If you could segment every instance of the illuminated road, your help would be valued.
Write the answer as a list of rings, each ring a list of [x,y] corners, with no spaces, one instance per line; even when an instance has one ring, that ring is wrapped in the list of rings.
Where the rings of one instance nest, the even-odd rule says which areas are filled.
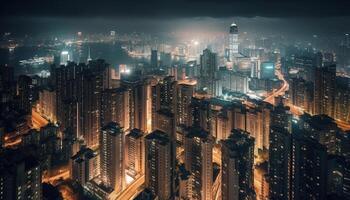
[[[340,128],[345,131],[350,131],[350,124],[337,120],[336,121],[336,122],[339,128]]]
[[[41,129],[39,128],[46,126],[49,122],[33,109],[32,110],[32,120],[33,128],[37,129]]]
[[[116,192],[112,192],[109,196],[108,199],[113,200],[126,200],[135,198],[143,189],[142,186],[144,184],[145,180],[145,176],[143,175],[142,175],[132,183],[131,184],[127,186],[128,187],[118,194]]]
[[[281,88],[276,91],[275,91],[267,97],[264,100],[264,101],[274,105],[274,98],[278,96],[281,96],[285,94],[285,92],[289,90],[289,85],[287,81],[285,79],[283,75],[280,70],[276,70],[276,74],[278,78],[278,79],[283,81],[282,86]],[[280,65],[279,63],[278,65]],[[276,68],[278,68],[277,66]]]
[[[68,170],[62,170],[61,172],[61,169],[59,173],[49,177],[45,178],[43,178],[42,182],[48,182],[54,185],[56,181],[60,180],[63,179],[61,180],[66,180],[70,178],[70,171]]]

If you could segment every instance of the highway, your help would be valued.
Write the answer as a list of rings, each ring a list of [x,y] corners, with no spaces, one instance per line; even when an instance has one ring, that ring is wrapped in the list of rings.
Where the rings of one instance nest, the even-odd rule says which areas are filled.
[[[287,81],[285,79],[283,75],[280,70],[276,70],[276,74],[278,78],[278,79],[283,81],[282,85],[281,89],[280,87],[277,91],[275,91],[264,99],[264,101],[274,105],[274,98],[278,96],[281,96],[285,94],[285,92],[289,90],[289,85]],[[278,65],[280,65],[279,63]]]
[[[144,184],[145,180],[145,176],[143,175],[141,176],[129,185],[121,192],[117,194],[116,192],[112,192],[109,196],[108,199],[113,200],[127,200],[135,198],[143,189],[142,186]]]
[[[49,122],[38,113],[36,112],[34,108],[32,110],[32,120],[33,128],[37,129],[41,129],[39,128],[46,126]]]
[[[278,78],[278,79],[283,81],[282,86],[282,87],[265,98],[264,101],[270,103],[274,105],[274,98],[278,96],[286,94],[284,93],[289,90],[289,85],[287,81],[285,79],[283,75],[280,70],[276,70],[276,74]],[[302,108],[296,106],[289,103],[286,105],[290,107],[290,111],[293,115],[298,116],[302,115],[303,113],[304,112]],[[337,120],[336,121],[338,127],[345,131],[350,131],[350,124]],[[279,65],[281,64],[276,64]]]

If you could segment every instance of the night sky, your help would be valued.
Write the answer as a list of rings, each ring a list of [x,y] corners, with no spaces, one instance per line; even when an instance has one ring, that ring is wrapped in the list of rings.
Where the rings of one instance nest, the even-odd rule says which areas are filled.
[[[0,8],[0,15],[7,16],[35,16],[46,17],[50,16],[77,17],[84,17],[88,16],[97,17],[123,16],[132,17],[215,17],[229,17],[233,16],[248,17],[253,17],[257,16],[266,17],[322,17],[349,16],[350,1],[346,0],[214,0],[174,0],[170,1],[166,0],[126,0],[122,1],[112,0],[53,0],[8,0],[2,2]]]

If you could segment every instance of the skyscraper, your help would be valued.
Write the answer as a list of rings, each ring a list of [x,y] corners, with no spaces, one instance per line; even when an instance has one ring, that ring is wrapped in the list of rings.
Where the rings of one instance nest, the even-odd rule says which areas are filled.
[[[206,91],[207,93],[211,95],[215,95],[216,93],[216,88],[215,90],[217,67],[217,57],[216,53],[214,53],[209,49],[205,49],[200,57],[200,70],[199,85],[199,89]]]
[[[100,142],[100,175],[103,183],[108,187],[112,188],[117,192],[121,191],[124,185],[124,179],[125,181],[124,174],[125,170],[124,161],[124,132],[122,128],[119,124],[114,122],[110,122],[102,128]]]
[[[299,129],[293,127],[292,141],[291,164],[290,168],[291,172],[291,185],[290,189],[291,193],[291,199],[326,199],[327,164],[327,149],[322,145],[316,141],[306,136],[305,130]]]
[[[19,108],[23,110],[26,113],[31,113],[31,109],[34,102],[35,101],[34,96],[34,86],[32,82],[32,78],[28,76],[24,75],[20,75],[22,76],[19,76],[17,86],[17,94],[19,98]]]
[[[60,55],[60,65],[67,65],[68,61],[72,61],[72,57],[70,53],[71,52],[64,50],[66,51],[62,51]]]
[[[254,153],[254,139],[248,135],[250,133],[237,129],[233,129],[231,135],[226,139],[222,141],[222,147],[221,151],[222,155],[222,176],[221,183],[222,199],[225,200],[238,199],[236,200],[255,199],[255,194],[253,186],[253,175]]]
[[[9,199],[33,199],[38,200],[42,199],[41,179],[42,173],[40,164],[38,158],[31,155],[27,155],[27,150],[23,149],[14,150],[8,149],[0,154],[0,199],[6,200]]]
[[[125,156],[126,154],[125,160],[127,171],[130,175],[134,177],[140,174],[144,174],[144,172],[145,166],[144,168],[145,159],[144,148],[145,150],[144,139],[144,134],[141,130],[137,129],[132,129],[126,136],[125,143],[126,141],[126,151]]]
[[[334,117],[335,110],[334,108],[335,104],[336,82],[336,66],[335,64],[331,64],[325,66],[317,67],[315,72],[315,76],[314,99],[314,110],[316,115],[321,114],[325,114],[331,117]]]
[[[152,128],[154,131],[155,125],[156,120],[157,122],[156,116],[157,118],[157,111],[161,109],[166,109],[168,110],[175,115],[176,115],[177,109],[177,82],[175,81],[175,77],[171,76],[168,76],[161,80],[154,86],[152,86]]]
[[[229,37],[229,61],[233,62],[236,55],[234,54],[238,54],[238,28],[236,24],[234,23],[233,22],[230,26]]]
[[[121,87],[119,88],[111,89],[107,89],[102,92],[101,113],[101,125],[103,126],[112,121],[114,122],[118,122],[123,129],[126,131],[129,129],[130,125],[130,117],[129,108],[130,110],[129,103],[130,103],[129,98],[129,89],[128,91],[125,87]]]
[[[269,187],[270,191],[269,192],[270,198],[275,200],[280,199],[290,199],[290,173],[291,137],[291,133],[286,129],[279,126],[272,126],[270,132],[270,136],[269,159]]]
[[[122,79],[121,86],[124,87],[128,90],[129,108],[130,122],[129,120],[130,125],[130,129],[136,128],[141,130],[145,132],[147,131],[147,116],[148,116],[147,112],[148,104],[147,104],[150,98],[149,91],[149,86],[147,82],[147,81],[142,78],[135,75],[136,76],[126,77]]]
[[[97,153],[90,149],[85,147],[82,147],[79,152],[72,156],[71,158],[71,162],[72,166],[71,167],[72,179],[78,181],[81,185],[85,185],[86,183],[87,182],[95,177],[99,174],[99,170],[98,166],[99,166],[98,160]]]
[[[184,150],[185,152],[185,164],[186,170],[190,171],[191,177],[191,190],[189,199],[196,199],[209,200],[213,199],[213,173],[212,152],[214,141],[211,135],[206,131],[201,128],[197,127],[190,127],[187,131],[185,138]]]
[[[152,50],[151,53],[151,67],[154,69],[158,69],[158,54],[157,50]]]
[[[145,137],[145,156],[146,160],[145,169],[145,184],[148,189],[150,189],[153,195],[158,196],[158,198],[164,200],[168,199],[172,196],[171,191],[171,170],[170,166],[171,162],[171,147],[169,138],[167,134],[159,130],[156,130],[151,133]]]
[[[177,110],[177,123],[179,124],[183,124],[187,126],[190,126],[191,118],[191,107],[190,109],[191,100],[194,94],[195,86],[196,85],[183,83],[178,85],[178,94],[177,99],[178,97]]]

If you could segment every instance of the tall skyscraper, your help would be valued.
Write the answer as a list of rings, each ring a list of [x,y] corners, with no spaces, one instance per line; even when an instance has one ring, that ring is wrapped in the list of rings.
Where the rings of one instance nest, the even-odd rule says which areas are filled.
[[[270,132],[270,136],[269,159],[269,194],[271,199],[290,199],[290,188],[291,190],[290,181],[290,162],[291,156],[290,158],[291,152],[291,133],[286,129],[282,127],[278,126],[272,126]]]
[[[158,69],[158,54],[157,50],[152,50],[151,53],[151,67],[154,69]]]
[[[35,101],[34,96],[34,86],[32,82],[32,78],[28,76],[24,75],[22,75],[18,77],[17,90],[17,94],[19,98],[19,108],[23,110],[23,111],[27,113],[31,113],[31,109],[34,102]]]
[[[164,79],[159,81],[159,83],[154,86],[152,86],[152,129],[154,130],[155,126],[155,122],[157,121],[156,117],[157,115],[157,111],[161,109],[166,109],[168,110],[175,115],[176,115],[177,109],[177,82],[175,81],[175,77],[171,76],[169,76],[164,78]]]
[[[158,198],[163,200],[171,198],[172,194],[171,193],[171,167],[170,169],[171,161],[171,147],[169,138],[167,134],[159,130],[156,130],[151,133],[145,137],[145,156],[146,160],[145,169],[145,184],[148,189],[150,189],[154,196],[158,196]]]
[[[236,55],[234,54],[238,54],[238,44],[239,46],[238,39],[238,28],[236,24],[234,23],[232,23],[230,27],[229,36],[229,61],[233,61]]]
[[[72,57],[70,53],[71,52],[64,50],[66,51],[62,51],[60,55],[60,65],[68,65],[66,64],[70,61],[72,61]]]
[[[186,170],[190,171],[191,177],[191,190],[189,199],[196,199],[209,200],[213,199],[213,172],[212,153],[214,141],[211,135],[206,131],[201,128],[197,127],[190,127],[187,131],[185,138],[184,150],[185,152],[185,164]]]
[[[85,185],[88,181],[96,177],[99,173],[99,166],[97,153],[92,150],[88,148],[82,147],[79,152],[78,152],[74,155],[71,158],[71,169],[72,179],[78,181],[81,185]]]
[[[178,97],[177,103],[177,122],[178,124],[182,124],[186,126],[190,126],[191,120],[191,108],[190,106],[192,97],[193,97],[195,89],[195,85],[191,84],[187,84],[183,83],[178,85],[178,94],[177,99]]]
[[[238,199],[236,200],[255,199],[255,194],[253,184],[254,177],[253,176],[254,152],[254,139],[248,135],[250,133],[237,129],[233,129],[231,134],[228,139],[222,140],[221,159],[222,157],[222,170],[221,185],[222,199],[225,200]]]
[[[112,89],[107,89],[102,92],[101,113],[101,125],[103,126],[112,121],[115,122],[119,123],[121,127],[123,127],[126,132],[129,129],[130,125],[130,116],[129,109],[130,111],[129,102],[130,104],[129,97],[129,90],[123,87]]]
[[[336,83],[336,65],[334,64],[329,64],[331,65],[327,65],[320,67],[316,67],[314,94],[314,110],[316,115],[321,114],[325,114],[331,117],[334,117],[335,105]]]
[[[215,85],[216,83],[217,63],[217,57],[216,53],[214,53],[209,49],[205,49],[200,57],[200,70],[199,85],[199,89],[206,91],[207,93],[211,95],[215,95],[216,93],[216,89]]]
[[[144,168],[145,159],[144,148],[145,150],[144,139],[144,134],[141,130],[137,129],[132,129],[126,136],[125,143],[126,141],[126,151],[125,156],[126,154],[125,160],[127,171],[128,172],[130,176],[135,177],[140,174],[144,174],[144,172],[145,166]]]
[[[292,123],[292,115],[290,111],[289,112],[289,107],[284,106],[282,102],[279,102],[273,109],[271,113],[271,126],[277,126],[285,129],[290,132],[291,131]]]
[[[273,62],[262,62],[260,65],[260,74],[259,78],[264,79],[271,79],[275,78],[275,66]]]
[[[121,86],[126,88],[128,90],[129,100],[130,129],[136,128],[141,130],[144,132],[148,131],[147,130],[147,118],[148,114],[147,109],[149,105],[148,106],[148,101],[150,101],[150,94],[149,96],[150,91],[148,83],[143,78],[135,76],[131,76],[133,77],[126,77],[122,79]]]
[[[124,174],[125,170],[124,155],[124,132],[122,128],[119,124],[114,122],[110,122],[102,128],[101,132],[100,145],[100,175],[103,183],[108,187],[112,188],[117,192],[121,191],[124,185],[125,176]]]
[[[205,99],[201,99],[196,97],[193,97],[191,101],[191,112],[192,114],[191,125],[197,127],[201,127],[206,131],[210,132],[211,128],[211,113],[210,104],[209,100]]]
[[[176,120],[174,115],[170,110],[166,109],[162,109],[157,111],[155,125],[155,130],[159,130],[167,134],[170,141],[169,140],[171,150],[170,153],[170,165],[171,175],[170,173],[171,179],[171,194],[175,193],[175,178],[176,158]]]
[[[38,200],[42,199],[41,177],[42,175],[41,166],[38,158],[31,155],[27,155],[28,152],[24,149],[20,149],[16,150],[7,149],[6,151],[2,152],[0,156],[0,199],[6,200],[9,199],[33,199]]]
[[[290,168],[291,172],[291,189],[290,187],[291,195],[291,199],[326,199],[326,195],[327,167],[327,149],[317,141],[310,138],[306,136],[305,130],[299,129],[293,127],[292,142],[292,147],[291,158],[292,160]]]

